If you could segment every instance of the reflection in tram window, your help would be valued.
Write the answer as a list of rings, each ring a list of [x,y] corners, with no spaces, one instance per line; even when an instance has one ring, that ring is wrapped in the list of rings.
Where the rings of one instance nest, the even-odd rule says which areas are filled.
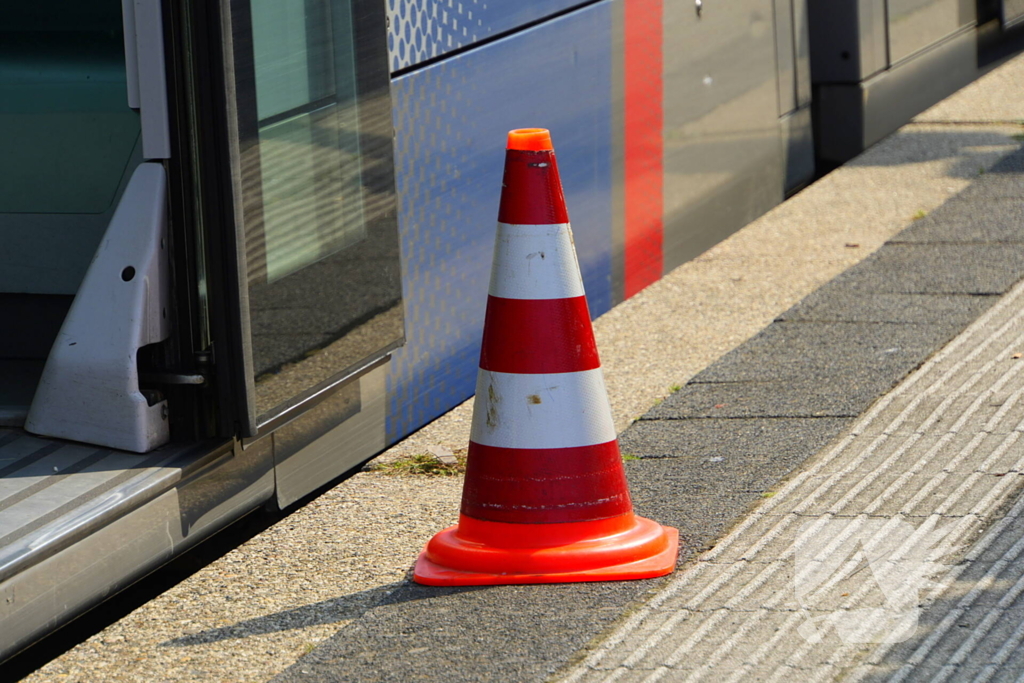
[[[355,72],[351,45],[336,46],[330,29],[331,9],[345,20],[351,12],[345,3],[332,8],[324,3],[301,0],[259,0],[253,3],[253,45],[262,175],[264,254],[251,254],[249,259],[250,273],[256,268],[265,267],[267,280],[272,282],[366,237],[361,212],[357,108],[355,98]]]
[[[402,341],[403,325],[391,144],[391,117],[384,60],[361,61],[353,38],[363,13],[383,11],[378,3],[365,0],[231,0],[234,83],[227,86],[237,115],[236,180],[244,242],[253,401],[257,423],[261,425],[362,365],[378,358]]]

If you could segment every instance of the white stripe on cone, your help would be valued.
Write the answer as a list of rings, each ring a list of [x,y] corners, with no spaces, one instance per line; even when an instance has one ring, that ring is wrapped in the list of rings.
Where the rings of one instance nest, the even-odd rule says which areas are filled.
[[[492,296],[513,299],[556,299],[578,297],[584,295],[584,290],[569,224],[533,225],[506,224],[498,222],[494,258],[489,291]]]
[[[471,441],[486,446],[529,449],[578,447],[606,443],[615,439],[616,435],[601,368],[577,372],[540,374],[518,374],[479,370],[471,434]]]

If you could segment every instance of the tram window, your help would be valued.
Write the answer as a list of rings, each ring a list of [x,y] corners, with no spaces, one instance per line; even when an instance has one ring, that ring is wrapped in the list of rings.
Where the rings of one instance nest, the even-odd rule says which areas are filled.
[[[0,138],[0,157],[3,161],[0,186],[0,213],[39,214],[95,214],[105,212],[111,205],[140,130],[137,114],[128,108],[120,0],[65,2],[53,3],[11,3],[0,10],[0,115],[4,131]]]
[[[368,0],[229,0],[233,52],[227,88],[235,112],[234,177],[236,216],[244,246],[244,282],[250,335],[252,403],[260,425],[348,371],[394,347],[402,339],[403,329],[391,142],[391,117],[381,4]],[[381,13],[380,35],[370,37],[382,47],[368,64],[360,37],[361,12]]]
[[[366,237],[361,212],[357,107],[356,109],[354,55],[350,44],[334,47],[327,4],[298,0],[255,0],[252,4],[253,43],[263,202],[263,254],[254,254],[249,263],[250,270],[264,269],[267,282],[273,282]]]

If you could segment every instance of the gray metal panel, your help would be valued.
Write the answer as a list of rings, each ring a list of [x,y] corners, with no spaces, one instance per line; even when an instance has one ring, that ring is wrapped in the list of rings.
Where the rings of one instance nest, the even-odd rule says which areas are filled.
[[[125,66],[127,81],[127,101],[130,108],[136,109],[140,107],[138,55],[135,15],[135,0],[122,0],[122,13],[125,54]]]
[[[786,170],[785,189],[790,192],[810,182],[814,175],[814,146],[810,106],[805,106],[791,112],[780,119],[785,157],[785,166]]]
[[[970,82],[977,74],[977,35],[973,28],[968,28],[918,56],[861,84],[826,84],[817,86],[814,96],[814,106],[818,129],[818,157],[842,164],[910,120],[915,115]]]
[[[183,474],[207,462],[211,450],[165,449],[144,459],[133,454],[32,437],[17,430],[0,430],[0,580],[4,580],[25,567],[39,562],[87,533],[151,499],[180,480]]]
[[[167,159],[171,156],[167,87],[164,55],[163,28],[161,0],[135,0],[135,23],[138,53],[137,65],[138,71],[139,97],[144,155],[146,159]]]
[[[956,32],[965,24],[972,24],[975,19],[972,15],[966,22],[961,15],[961,0],[888,0],[888,18],[890,63],[895,64]]]
[[[1001,17],[1003,28],[1009,28],[1016,25],[1024,20],[1024,0],[1002,0],[1001,5]]]
[[[311,410],[275,431],[272,435],[276,477],[277,502],[282,509],[381,451],[385,446],[385,385],[386,367],[381,367],[368,373]]]
[[[169,449],[145,459],[108,450],[102,466],[114,477],[84,493],[77,474],[52,476],[54,483],[44,488],[50,497],[51,511],[23,528],[2,527],[10,541],[0,540],[0,661],[11,655],[127,585],[269,499],[273,494],[274,476],[269,442],[243,451],[228,444],[217,447],[197,445],[186,451]],[[0,454],[15,448],[27,467],[68,447],[64,442],[48,442],[11,431],[0,431]],[[0,477],[14,479],[26,469],[0,458]],[[59,450],[34,458],[25,451],[42,443]],[[51,494],[64,492],[63,505]]]
[[[406,68],[495,36],[511,31],[581,4],[585,4],[584,0],[457,0],[390,0],[387,4],[389,25],[388,38],[389,61],[392,71]]]
[[[775,33],[772,26],[773,8],[771,0],[739,0],[730,2],[706,2],[699,18],[689,3],[667,3],[664,7],[664,198],[665,224],[664,249],[665,271],[688,260],[781,201],[783,194],[783,160],[777,109],[777,91],[775,67]]]
[[[166,523],[177,514],[177,492],[171,489],[130,516],[119,519],[88,538],[88,542],[78,543],[0,583],[0,659],[10,656],[95,604],[100,600],[171,557],[176,540],[173,526]]]
[[[812,78],[815,83],[828,82],[858,82],[888,67],[885,0],[808,0],[808,16],[810,31]]]
[[[811,104],[811,56],[809,22],[807,4],[808,0],[793,0],[793,15],[794,29],[797,101],[797,106],[801,107]]]
[[[793,0],[774,0],[774,18],[776,38],[777,73],[779,99],[779,116],[783,115],[793,110],[797,107],[796,63],[793,12]]]

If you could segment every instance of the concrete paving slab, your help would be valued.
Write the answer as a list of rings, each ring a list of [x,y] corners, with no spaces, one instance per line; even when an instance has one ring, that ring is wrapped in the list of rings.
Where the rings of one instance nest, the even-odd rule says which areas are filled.
[[[1000,244],[892,243],[884,246],[864,262],[839,276],[837,284],[855,291],[922,294],[961,294],[980,295],[1005,293],[1024,273],[1024,250],[1010,249]]]
[[[922,359],[941,346],[952,336],[953,332],[947,325],[901,325],[852,323],[830,324],[808,322],[804,323],[775,323],[691,379],[695,383],[724,382],[759,382],[785,380],[796,381],[877,381],[887,379],[891,386],[919,364]],[[878,277],[870,273],[865,278]]]
[[[1018,151],[1005,156],[992,165],[986,172],[996,176],[1016,176],[1019,181],[1024,175],[1024,152]],[[1024,121],[1021,121],[1021,126],[1024,127]],[[979,191],[983,189],[978,187]]]
[[[968,201],[975,201],[982,202],[986,200],[1008,199],[1012,200],[1021,198],[1021,180],[1024,175],[1024,154],[1014,153],[1005,157],[985,171],[986,181],[964,189],[959,198]]]
[[[679,493],[674,486],[676,482],[670,479],[662,479],[640,489],[632,488],[631,493],[636,514],[650,518],[656,518],[658,522],[680,529],[680,565],[708,548],[734,524],[737,518],[751,509],[761,499],[761,494],[757,492],[698,494]],[[636,471],[640,465],[629,463],[626,471]]]
[[[799,455],[787,458],[783,455],[776,457],[746,457],[733,455],[719,459],[700,456],[643,459],[642,475],[647,482],[644,487],[666,487],[679,496],[701,496],[721,493],[730,494],[761,494],[771,489],[779,479],[804,461]]]
[[[624,597],[635,598],[657,585],[658,579],[640,582],[461,589],[436,589],[409,584],[392,594],[386,602],[303,659],[276,680],[393,681],[433,681],[456,673],[439,665],[444,661],[465,661],[468,647],[481,654],[473,658],[471,675],[458,675],[463,681],[540,680],[571,656],[572,652],[585,646],[594,628],[612,622]],[[509,619],[508,604],[524,602],[523,607],[515,619]],[[556,613],[547,608],[551,603],[561,606]]]
[[[637,423],[619,439],[621,452],[641,458],[690,458],[711,464],[740,460],[763,460],[799,458],[801,462],[827,444],[853,420],[838,418],[782,418],[769,420],[736,418],[732,419],[696,419],[667,423],[660,420],[645,419]]]
[[[879,395],[892,386],[892,380],[871,375],[847,378],[835,378],[829,383],[821,379],[807,380],[693,383],[672,395],[641,418],[641,421],[695,418],[829,418],[856,417],[872,403]],[[840,392],[834,387],[839,383],[845,388]]]
[[[965,199],[954,198],[929,215],[915,222],[890,241],[896,243],[996,243],[1017,244],[1024,240],[1024,197],[1017,198]]]
[[[979,186],[966,189],[962,196],[962,200],[979,202],[1004,200],[1011,201],[1020,200],[1021,194],[1018,174],[1011,174],[992,174],[992,180]]]
[[[999,357],[987,361],[984,367],[977,366],[970,385],[962,385],[953,393],[943,391],[940,386],[928,392],[913,394],[907,393],[892,397],[893,406],[901,411],[901,417],[891,422],[876,422],[858,426],[858,435],[889,435],[904,434],[910,431],[956,431],[962,426],[964,414],[969,413],[984,421],[982,431],[993,434],[1005,434],[1020,428],[1024,421],[1024,398],[1019,391],[1007,388],[1009,381],[1024,370],[1020,361],[1024,356],[1019,350],[1024,344],[1024,320],[1012,320],[1006,330],[1005,346]]]
[[[984,550],[972,553],[977,559],[965,563],[952,585],[921,613],[919,633],[905,642],[896,644],[871,658],[884,671],[895,671],[911,662],[915,669],[935,669],[953,666],[955,673],[995,664],[988,672],[1000,679],[1014,678],[1022,672],[1021,644],[1024,637],[1024,565],[1021,561],[1024,550],[1024,522],[1019,514],[1011,514],[992,528],[979,544]],[[861,680],[881,680],[879,675],[867,675]],[[1019,503],[1014,510],[1019,513]]]
[[[963,325],[973,320],[996,301],[994,296],[917,294],[895,294],[872,292],[851,292],[844,287],[830,282],[778,317],[780,322],[822,322],[893,323],[915,324],[924,323],[943,323]],[[902,239],[908,229],[893,239]]]

